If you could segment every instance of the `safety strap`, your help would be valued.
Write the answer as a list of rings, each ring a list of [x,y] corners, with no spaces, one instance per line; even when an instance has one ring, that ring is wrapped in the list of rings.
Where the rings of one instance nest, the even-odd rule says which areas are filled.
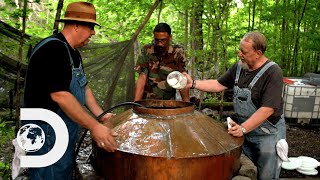
[[[48,37],[50,38],[47,38],[42,41],[37,45],[35,47],[32,51],[31,56],[30,54],[29,60],[30,60],[36,51],[45,44],[51,41],[56,40],[61,42],[66,46],[69,56],[70,65],[73,67],[74,63],[73,62],[72,57],[70,53],[69,49],[66,43],[63,41],[57,38],[52,37]]]
[[[264,66],[258,73],[251,82],[248,87],[250,88],[248,89],[252,89],[252,88],[260,77],[264,74],[265,71],[269,69],[269,67],[270,67],[275,64],[277,63],[274,62],[270,62]]]
[[[239,78],[241,70],[241,66],[239,61],[237,64],[236,76],[235,81],[235,85],[238,85]]]
[[[275,64],[277,63],[274,62],[270,62],[264,66],[258,73],[251,82],[248,87],[249,89],[253,89],[252,88],[260,77],[264,74],[265,71],[269,69],[269,67],[270,67]],[[236,75],[235,81],[235,85],[237,85],[239,80],[241,70],[240,61],[237,66]]]

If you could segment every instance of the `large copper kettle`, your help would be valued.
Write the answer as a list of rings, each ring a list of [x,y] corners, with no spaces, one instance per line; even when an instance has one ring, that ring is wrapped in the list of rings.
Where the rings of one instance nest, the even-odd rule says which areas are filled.
[[[119,134],[116,138],[119,146],[116,152],[110,153],[103,150],[93,143],[93,164],[98,173],[107,179],[134,179],[139,180],[144,179],[161,180],[172,179],[176,180],[199,179],[215,179],[219,180],[230,179],[240,167],[240,157],[243,138],[236,138],[228,134],[226,125],[209,117],[201,112],[194,110],[193,104],[179,101],[150,100],[137,102],[146,107],[135,107],[115,116],[110,120],[113,130]]]

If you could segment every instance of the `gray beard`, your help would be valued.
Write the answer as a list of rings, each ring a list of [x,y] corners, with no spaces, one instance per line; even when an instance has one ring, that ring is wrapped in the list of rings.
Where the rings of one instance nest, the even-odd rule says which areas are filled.
[[[249,70],[249,65],[248,67],[247,63],[243,63],[240,59],[240,67],[241,65],[242,69],[247,70]]]

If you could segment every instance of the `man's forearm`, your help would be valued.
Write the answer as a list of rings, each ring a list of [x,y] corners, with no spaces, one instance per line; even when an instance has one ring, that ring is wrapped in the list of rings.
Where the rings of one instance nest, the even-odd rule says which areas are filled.
[[[91,130],[95,128],[95,126],[99,125],[98,121],[96,121],[93,117],[89,115],[72,94],[66,91],[63,91],[59,92],[51,93],[51,97],[59,106],[65,114],[69,117],[75,122],[81,126],[87,129]]]
[[[134,101],[138,101],[142,100],[143,95],[144,87],[140,87],[142,86],[137,84],[135,90]]]
[[[209,92],[220,92],[227,89],[226,87],[222,85],[216,80],[209,79],[211,80],[196,80],[195,83],[196,83],[195,88],[202,91]]]
[[[134,98],[134,101],[138,101],[142,100],[144,90],[147,78],[147,76],[145,74],[141,73],[140,72],[139,77],[136,83]]]
[[[255,129],[261,125],[264,122],[272,115],[274,111],[273,108],[267,107],[260,107],[250,118],[243,123],[242,124],[243,127],[245,127],[246,131],[249,132]]]

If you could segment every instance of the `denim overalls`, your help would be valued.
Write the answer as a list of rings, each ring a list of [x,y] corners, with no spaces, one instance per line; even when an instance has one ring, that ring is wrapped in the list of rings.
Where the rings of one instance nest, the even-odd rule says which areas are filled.
[[[79,126],[73,121],[60,109],[56,113],[63,119],[68,129],[69,136],[69,140],[67,149],[62,158],[52,165],[47,167],[41,168],[29,168],[29,179],[31,180],[33,179],[38,180],[42,179],[51,180],[63,179],[64,180],[72,179],[72,173],[75,167],[75,159],[76,157],[75,152],[76,144],[78,137],[78,132]],[[34,50],[33,53],[40,47],[49,41],[56,40],[60,41],[65,44],[69,54],[70,60],[70,64],[72,68],[72,79],[69,87],[71,92],[77,99],[81,105],[85,105],[85,86],[87,82],[81,63],[80,64],[79,68],[75,68],[74,65],[73,60],[68,47],[66,43],[56,38],[47,38],[40,43]],[[40,121],[34,121],[43,129],[46,136],[45,143],[42,148],[38,151],[30,154],[45,154],[52,149],[55,142],[55,134],[51,126],[47,124]],[[29,57],[31,58],[33,54]]]
[[[283,114],[280,119],[276,125],[274,125],[267,120],[257,128],[245,135],[244,136],[245,140],[243,146],[243,151],[248,158],[257,166],[258,171],[258,175],[257,179],[267,180],[278,179],[280,174],[281,166],[281,160],[278,156],[276,150],[276,144],[278,140],[285,138],[285,122]],[[269,67],[275,64],[274,62],[270,62],[262,68],[254,78],[247,88],[238,88],[238,81],[240,76],[241,68],[240,64],[238,64],[235,81],[234,92],[234,107],[239,125],[244,122],[253,114],[257,111],[256,107],[253,103],[251,99],[251,90],[252,88],[258,80]]]

